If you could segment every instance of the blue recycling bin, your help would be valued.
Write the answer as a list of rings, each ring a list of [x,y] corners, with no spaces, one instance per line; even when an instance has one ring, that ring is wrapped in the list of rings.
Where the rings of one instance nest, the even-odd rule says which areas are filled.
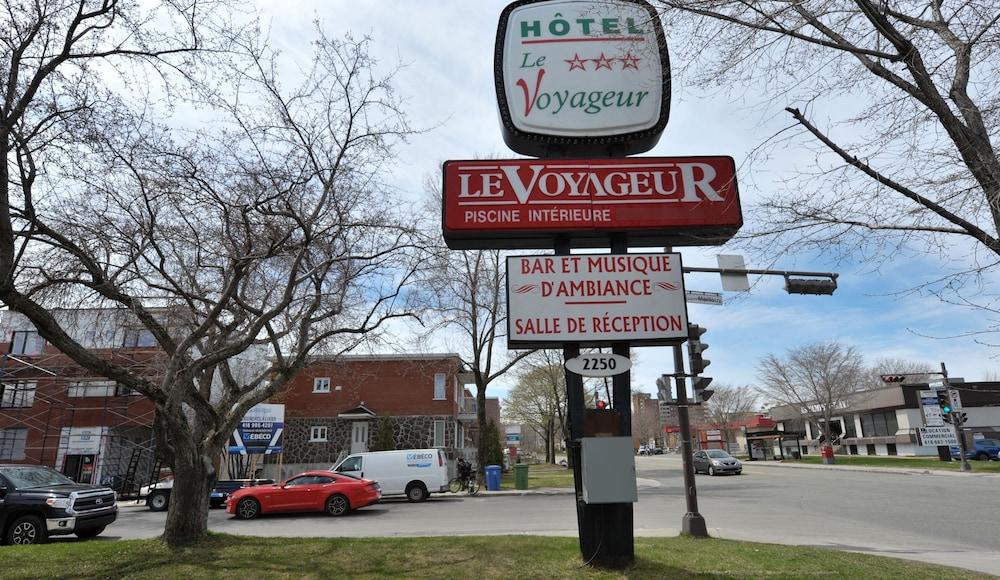
[[[489,465],[485,467],[487,491],[499,491],[500,489],[501,474],[502,468],[498,465]]]

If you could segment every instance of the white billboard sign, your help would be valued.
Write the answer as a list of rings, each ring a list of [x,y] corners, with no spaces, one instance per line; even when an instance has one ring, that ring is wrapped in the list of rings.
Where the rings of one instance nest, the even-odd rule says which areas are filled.
[[[925,425],[929,427],[939,427],[944,425],[943,416],[941,409],[938,403],[936,391],[919,391],[919,395],[921,406],[923,412]]]
[[[687,339],[687,315],[680,253],[657,253],[656,254],[511,256],[507,258],[508,346],[512,348],[543,348],[554,343],[580,343],[586,346],[607,346],[614,342],[628,342],[650,344],[677,344]]]
[[[954,429],[951,425],[945,425],[938,427],[923,427],[917,428],[921,446],[958,446],[959,444]]]

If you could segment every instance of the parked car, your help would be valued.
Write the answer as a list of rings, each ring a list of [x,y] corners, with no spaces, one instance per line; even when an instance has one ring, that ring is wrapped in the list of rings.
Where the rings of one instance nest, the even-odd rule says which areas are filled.
[[[1000,460],[1000,440],[994,439],[982,439],[978,440],[974,440],[972,448],[967,450],[966,455],[966,459],[987,460]],[[951,454],[954,459],[960,459],[960,448],[957,446],[951,446]]]
[[[447,462],[442,449],[410,449],[352,454],[330,469],[335,472],[377,481],[381,488],[383,495],[404,495],[412,502],[424,501],[433,492],[443,492],[448,491],[449,476]]]
[[[742,465],[740,461],[733,457],[726,451],[719,449],[696,451],[693,456],[693,464],[695,473],[699,473],[703,472],[713,476],[722,473],[734,473],[739,476],[742,472]]]
[[[147,506],[151,511],[160,512],[168,509],[174,479],[170,477],[159,482],[140,488],[140,498],[145,497]],[[210,508],[218,508],[223,507],[228,495],[232,492],[243,487],[265,484],[274,484],[274,479],[239,479],[235,480],[218,480],[209,495]]]
[[[239,519],[252,519],[264,513],[323,511],[332,516],[341,516],[352,510],[375,504],[381,499],[381,490],[377,482],[322,470],[303,472],[281,483],[241,488],[230,494],[226,502],[226,511]]]
[[[233,480],[221,480],[217,481],[210,494],[210,508],[219,508],[224,507],[225,502],[232,493],[241,488],[262,485],[275,484],[274,480],[270,479],[237,479]]]
[[[0,465],[0,544],[33,544],[45,542],[49,536],[74,534],[81,538],[93,538],[102,533],[106,527],[116,520],[118,508],[113,490],[106,487],[75,483],[67,477],[47,467],[28,465]]]
[[[664,453],[664,449],[660,447],[654,447],[652,450],[652,454],[655,455],[661,455]]]

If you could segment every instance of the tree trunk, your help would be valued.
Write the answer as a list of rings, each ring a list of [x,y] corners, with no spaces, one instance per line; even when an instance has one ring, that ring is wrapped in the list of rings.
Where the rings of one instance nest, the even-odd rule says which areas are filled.
[[[173,441],[174,454],[172,467],[174,475],[174,479],[163,537],[164,542],[169,546],[174,547],[197,544],[207,536],[207,522],[209,510],[209,495],[216,477],[216,473],[212,460],[213,454],[210,450],[191,445],[189,450],[185,448],[183,437]]]
[[[485,467],[486,449],[486,443],[485,434],[487,423],[485,404],[486,404],[486,389],[482,378],[478,372],[476,372],[476,380],[477,392],[476,396],[477,404],[477,416],[478,430],[477,453],[476,461],[480,471]]]

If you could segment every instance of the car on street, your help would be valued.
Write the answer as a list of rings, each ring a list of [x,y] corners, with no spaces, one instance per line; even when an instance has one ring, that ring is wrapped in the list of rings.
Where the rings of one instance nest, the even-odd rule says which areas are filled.
[[[706,473],[712,476],[725,473],[732,473],[738,475],[742,474],[742,465],[740,461],[733,457],[726,451],[718,449],[696,451],[693,456],[693,465],[695,473]]]
[[[996,439],[981,439],[973,441],[973,448],[967,449],[966,456],[967,459],[983,460],[1000,460],[1000,440]],[[960,459],[960,450],[958,446],[951,446],[951,454],[953,459]]]
[[[114,491],[107,487],[76,483],[64,475],[48,467],[32,465],[0,465],[0,544],[31,544],[44,543],[50,536],[74,534],[80,538],[94,538],[117,519],[118,507]]]
[[[231,493],[226,501],[226,511],[239,519],[252,519],[262,514],[290,512],[325,512],[332,516],[341,516],[353,510],[372,505],[380,501],[382,494],[379,484],[375,481],[359,478],[324,470],[314,470],[302,473],[276,484],[241,488]]]
[[[405,495],[410,502],[424,501],[433,493],[449,491],[448,462],[443,450],[439,448],[428,448],[356,453],[348,456],[339,463],[331,467],[330,471],[379,482],[382,495]]]

